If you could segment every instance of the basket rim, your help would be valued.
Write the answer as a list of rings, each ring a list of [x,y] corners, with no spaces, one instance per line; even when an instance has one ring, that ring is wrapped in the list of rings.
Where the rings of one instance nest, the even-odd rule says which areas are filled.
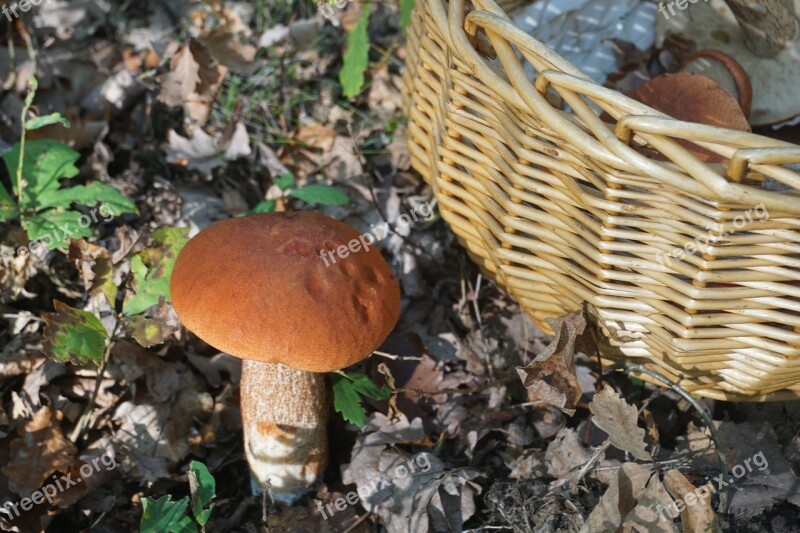
[[[619,170],[647,174],[687,193],[713,201],[757,205],[762,204],[774,214],[800,215],[800,199],[794,192],[800,192],[800,174],[778,165],[800,162],[800,146],[757,134],[674,119],[617,91],[598,84],[565,59],[517,26],[494,0],[473,0],[474,10],[468,10],[465,0],[448,0],[445,11],[445,0],[428,0],[426,5],[449,48],[483,84],[489,85],[508,103],[520,109],[527,109],[547,126],[565,138],[573,139],[585,154]],[[723,173],[700,160],[675,140],[682,138],[701,146],[715,149],[731,160]],[[739,182],[749,168],[788,184],[795,191],[770,191]],[[478,30],[483,30],[499,61],[506,78],[501,77],[478,50]],[[545,96],[551,86],[568,104],[585,129],[563,117],[566,112],[554,109]],[[669,164],[650,158],[632,148],[633,141],[651,146],[667,157]],[[602,121],[581,96],[585,95],[618,122],[616,126]],[[537,77],[532,82],[526,75],[512,44],[537,71]]]

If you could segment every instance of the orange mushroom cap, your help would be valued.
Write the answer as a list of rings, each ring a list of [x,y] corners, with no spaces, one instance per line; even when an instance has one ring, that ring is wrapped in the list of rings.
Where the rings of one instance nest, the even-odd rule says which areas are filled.
[[[347,367],[369,356],[391,332],[399,316],[400,296],[399,285],[379,251],[373,247],[352,246],[346,257],[334,255],[323,261],[320,253],[359,241],[360,233],[345,224],[322,214],[310,212],[260,214],[221,221],[205,229],[188,242],[177,258],[171,280],[173,306],[185,326],[215,348],[240,358],[282,364],[304,371],[325,372]]]
[[[714,81],[702,75],[686,72],[680,72],[669,74],[664,74],[644,83],[627,95],[675,119],[743,131],[750,131],[750,126],[737,100]],[[703,162],[722,162],[726,159],[685,139],[678,139],[678,143],[690,151]]]

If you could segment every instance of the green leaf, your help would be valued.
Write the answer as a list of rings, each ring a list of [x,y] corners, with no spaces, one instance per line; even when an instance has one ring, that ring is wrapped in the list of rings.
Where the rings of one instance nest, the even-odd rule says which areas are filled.
[[[43,127],[59,123],[69,129],[71,125],[70,122],[59,113],[53,113],[53,114],[42,116],[27,120],[25,124],[25,129],[29,131],[39,129]]]
[[[23,164],[24,191],[19,201],[19,205],[22,210],[31,210],[39,207],[38,198],[43,193],[59,189],[59,179],[75,177],[80,170],[74,165],[81,155],[65,144],[55,141],[41,140],[26,142]],[[15,176],[20,158],[20,146],[18,142],[9,150],[0,155],[7,165],[10,175]],[[19,198],[16,180],[12,180],[14,194]]]
[[[188,241],[187,228],[178,228],[164,227],[154,232],[152,236],[161,246],[147,249],[133,256],[131,260],[131,271],[135,293],[128,298],[124,306],[124,315],[129,316],[138,314],[159,303],[160,298],[171,301],[169,289],[170,281],[175,260],[182,249]]]
[[[172,501],[172,496],[168,494],[156,500],[149,498],[142,498],[143,514],[140,526],[140,533],[196,533],[197,529],[189,516],[184,515],[189,503],[189,496],[177,501]]]
[[[362,16],[348,35],[347,50],[343,59],[343,65],[339,75],[340,83],[342,84],[344,97],[352,99],[362,91],[365,81],[365,75],[368,65],[369,45],[368,26],[370,11],[370,4],[366,3],[363,8]]]
[[[37,202],[42,208],[49,207],[56,207],[69,208],[73,203],[89,207],[95,207],[99,202],[103,208],[100,214],[105,218],[119,216],[126,213],[133,213],[138,214],[138,210],[134,201],[123,195],[119,190],[112,186],[98,181],[94,181],[85,186],[81,185],[53,190],[49,190],[39,195]]]
[[[92,231],[89,226],[84,227],[78,222],[83,215],[75,211],[48,210],[35,215],[25,216],[21,219],[21,224],[32,241],[41,241],[48,250],[68,247],[70,238],[84,238],[92,235]]]
[[[205,526],[215,505],[211,501],[215,496],[216,486],[215,479],[210,473],[207,468],[203,463],[196,461],[190,462],[189,480],[192,499],[192,511],[197,521],[201,526]]]
[[[168,325],[158,320],[149,318],[142,315],[136,315],[125,320],[125,325],[130,334],[139,345],[146,348],[162,344],[171,331]]]
[[[400,0],[401,17],[401,21],[400,21],[402,29],[405,31],[410,24],[411,20],[411,15],[415,6],[415,0]]]
[[[260,202],[252,209],[239,216],[244,216],[250,214],[270,213],[274,211],[278,203],[274,200],[267,200]]]
[[[342,373],[345,377],[350,380],[353,386],[359,394],[378,400],[385,400],[390,398],[392,394],[391,389],[385,385],[379,388],[370,378],[365,375],[356,373]]]
[[[4,186],[0,182],[0,222],[11,220],[20,215],[15,201],[11,197]]]
[[[361,428],[365,422],[366,412],[362,405],[360,396],[353,384],[348,378],[338,374],[332,375],[333,381],[334,409],[343,415],[344,420],[353,423]]]
[[[279,176],[273,179],[273,183],[277,186],[284,191],[288,189],[294,185],[296,181],[294,175],[291,173],[287,173]]]
[[[43,351],[54,360],[61,362],[70,362],[81,365],[91,362],[97,365],[102,363],[106,342],[108,335],[98,317],[89,312],[73,308],[59,301],[54,301],[55,313],[44,313],[43,318],[46,325],[44,336],[45,337]]]
[[[289,196],[302,200],[311,205],[346,205],[349,201],[349,197],[342,191],[338,188],[326,185],[308,185],[292,191]]]

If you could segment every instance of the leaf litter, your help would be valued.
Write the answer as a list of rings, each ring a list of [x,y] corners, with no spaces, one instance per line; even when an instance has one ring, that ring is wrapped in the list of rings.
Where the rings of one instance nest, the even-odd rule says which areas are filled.
[[[260,12],[250,4],[227,1],[111,4],[89,1],[43,3],[9,35],[15,54],[0,49],[0,149],[7,154],[24,130],[19,118],[34,60],[18,29],[35,29],[38,92],[33,106],[41,118],[57,112],[71,121],[70,129],[55,123],[31,133],[30,141],[57,140],[75,149],[74,167],[40,182],[83,192],[50,198],[52,209],[82,215],[99,192],[134,202],[43,256],[7,254],[29,243],[29,234],[5,219],[14,211],[0,191],[0,254],[0,507],[29,495],[49,479],[76,470],[101,449],[113,451],[120,471],[93,477],[90,489],[65,494],[58,503],[15,520],[0,512],[0,528],[27,531],[65,531],[99,525],[101,531],[137,531],[144,497],[184,496],[190,461],[202,460],[217,479],[217,498],[207,531],[256,530],[263,522],[276,531],[451,531],[497,529],[516,531],[638,531],[777,530],[798,515],[799,420],[791,404],[776,404],[765,410],[708,400],[729,466],[752,465],[727,491],[729,515],[719,513],[720,491],[701,504],[686,506],[674,522],[659,513],[720,475],[708,429],[685,402],[668,392],[603,371],[595,359],[589,313],[570,314],[551,323],[556,337],[548,338],[471,263],[439,216],[388,236],[381,247],[404,287],[403,318],[380,352],[350,374],[360,409],[332,423],[332,459],[320,488],[295,507],[274,506],[249,492],[238,402],[239,360],[220,354],[180,327],[168,299],[169,266],[186,237],[217,219],[257,209],[320,209],[365,232],[433,199],[431,189],[409,169],[402,110],[402,38],[411,3],[354,5],[337,14],[341,29],[304,10]],[[628,49],[630,67],[608,66],[601,74],[613,83],[636,85],[645,55]],[[326,520],[319,511],[355,490],[359,500]],[[383,478],[392,482],[379,491],[366,491]],[[602,51],[627,49],[618,43],[604,42]],[[628,4],[624,15],[652,9]],[[10,174],[0,180],[13,193]],[[28,231],[51,229],[40,221]],[[416,471],[399,477],[400,465]],[[343,56],[351,57],[340,79]],[[578,12],[559,18],[567,25]]]

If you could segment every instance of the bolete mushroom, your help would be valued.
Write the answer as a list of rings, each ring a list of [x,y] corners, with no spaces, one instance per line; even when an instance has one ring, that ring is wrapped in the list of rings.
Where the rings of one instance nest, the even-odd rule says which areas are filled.
[[[189,241],[176,260],[171,281],[173,306],[184,325],[214,348],[244,359],[240,392],[245,451],[255,485],[269,488],[273,499],[291,504],[319,480],[327,462],[327,417],[329,408],[323,373],[348,367],[370,355],[385,339],[398,320],[400,300],[399,285],[379,251],[353,229],[343,223],[318,213],[299,212],[262,214],[225,220],[211,225]]]
[[[750,127],[739,102],[716,82],[702,75],[685,72],[678,72],[658,76],[644,83],[627,95],[659,111],[679,120],[689,121],[743,131],[749,131]],[[683,139],[677,141],[702,161],[711,162],[721,162],[726,159],[713,152]]]
[[[800,100],[797,96],[797,88],[800,83],[800,36],[797,19],[800,0],[708,0],[701,2],[691,2],[687,11],[668,17],[658,17],[656,43],[660,48],[669,34],[677,34],[693,41],[698,49],[717,49],[736,59],[748,74],[753,86],[752,111],[749,116],[750,123],[755,127],[780,124],[795,120],[800,116]],[[724,77],[725,68],[716,61],[699,60],[687,65],[686,69],[717,79]]]

